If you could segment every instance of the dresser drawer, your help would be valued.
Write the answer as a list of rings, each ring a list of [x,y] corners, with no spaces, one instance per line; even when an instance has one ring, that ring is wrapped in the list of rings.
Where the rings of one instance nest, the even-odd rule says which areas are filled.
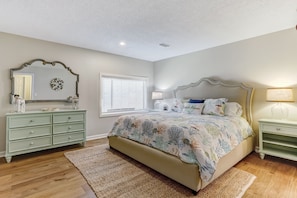
[[[84,141],[84,134],[83,132],[79,132],[77,133],[70,133],[55,135],[53,137],[53,142],[54,146],[56,144],[60,144],[73,142],[78,141]]]
[[[54,124],[53,129],[53,134],[65,133],[67,132],[84,131],[84,123],[69,123],[65,124]]]
[[[78,113],[74,114],[68,113],[63,113],[59,114],[54,114],[53,117],[53,123],[59,123],[76,122],[83,122],[84,120],[84,113]]]
[[[9,132],[9,140],[16,140],[20,139],[36,137],[43,136],[47,136],[52,134],[52,126],[50,125],[44,125],[46,126],[30,127],[22,128],[10,129]]]
[[[37,148],[50,146],[52,144],[52,140],[51,136],[46,136],[48,137],[41,137],[28,139],[12,141],[9,142],[9,151],[10,153],[13,152],[28,150]]]
[[[51,124],[52,120],[52,118],[51,114],[38,114],[40,115],[24,116],[17,116],[9,117],[8,122],[9,122],[8,126],[10,127],[8,128],[26,127],[42,125],[46,125]]]
[[[287,125],[288,126],[280,125],[266,124],[262,124],[262,131],[263,133],[267,133],[278,134],[287,135],[291,136],[292,135],[297,137],[297,128],[295,127],[291,127]]]

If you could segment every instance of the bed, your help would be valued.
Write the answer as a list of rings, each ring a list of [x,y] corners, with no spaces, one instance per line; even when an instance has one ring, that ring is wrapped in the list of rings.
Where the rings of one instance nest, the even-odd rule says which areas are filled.
[[[209,177],[201,171],[202,167],[201,163],[190,163],[169,152],[166,152],[140,142],[123,137],[114,132],[117,121],[108,136],[110,147],[123,153],[174,180],[191,189],[195,193],[204,188],[214,180],[245,157],[254,150],[254,136],[252,132],[241,141],[219,158],[214,165],[215,168]],[[173,92],[176,99],[183,101],[190,99],[210,99],[227,98],[228,103],[236,103],[240,104],[242,112],[241,116],[251,127],[252,123],[251,107],[253,94],[253,88],[242,83],[229,81],[224,81],[212,78],[203,78],[195,83],[184,86],[177,87]],[[147,115],[142,115],[146,118],[145,116],[153,117],[152,114],[156,114],[158,120],[163,112],[154,112]],[[173,113],[170,117],[176,117],[177,113]],[[222,120],[224,116],[218,116]],[[124,119],[120,117],[119,119]]]

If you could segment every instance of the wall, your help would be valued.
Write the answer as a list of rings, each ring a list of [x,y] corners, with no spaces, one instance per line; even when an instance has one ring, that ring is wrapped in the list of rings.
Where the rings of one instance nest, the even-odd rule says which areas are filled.
[[[154,65],[154,71],[155,85],[156,89],[165,90],[171,90],[180,85],[185,85],[198,80],[203,77],[218,77],[222,79],[229,80],[241,81],[253,86],[255,88],[253,108],[253,113],[254,121],[253,126],[257,131],[257,120],[261,118],[268,118],[272,116],[270,110],[273,103],[266,102],[266,87],[297,87],[297,32],[294,28],[282,31],[238,42],[217,47],[184,55],[156,62]],[[297,120],[297,107],[296,103],[288,103],[289,108],[289,115],[288,119]],[[295,98],[297,97],[295,88],[294,90]]]
[[[147,76],[149,79],[149,90],[152,90],[153,78],[153,63],[136,59],[100,52],[48,42],[4,33],[0,33],[0,100],[0,153],[5,150],[5,114],[13,109],[9,104],[10,82],[9,73],[9,69],[17,67],[30,60],[40,58],[49,61],[60,61],[72,69],[72,71],[79,74],[79,90],[80,98],[79,107],[87,110],[87,137],[99,136],[106,133],[110,130],[116,117],[103,118],[99,118],[98,95],[99,90],[98,81],[100,72],[128,75]],[[33,103],[25,105],[27,110],[32,110],[39,109],[46,107],[71,108],[69,105],[62,103]]]

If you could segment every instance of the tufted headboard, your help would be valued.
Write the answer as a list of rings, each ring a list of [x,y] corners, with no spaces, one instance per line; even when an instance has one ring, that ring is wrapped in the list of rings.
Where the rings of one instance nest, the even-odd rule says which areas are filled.
[[[241,82],[227,81],[219,80],[211,78],[201,78],[198,82],[192,83],[188,85],[182,86],[177,87],[174,91],[174,96],[177,98],[184,99],[189,98],[196,99],[219,98],[227,98],[229,102],[238,102],[242,107],[243,113],[243,117],[247,119],[247,120],[252,126],[252,115],[251,111],[253,92],[254,91],[253,87],[248,86]]]

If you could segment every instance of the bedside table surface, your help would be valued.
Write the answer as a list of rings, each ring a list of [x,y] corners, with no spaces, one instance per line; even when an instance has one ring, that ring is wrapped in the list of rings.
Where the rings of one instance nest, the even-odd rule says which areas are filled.
[[[260,119],[257,121],[262,122],[271,123],[286,124],[297,125],[297,121],[292,120],[288,120],[274,119]]]

